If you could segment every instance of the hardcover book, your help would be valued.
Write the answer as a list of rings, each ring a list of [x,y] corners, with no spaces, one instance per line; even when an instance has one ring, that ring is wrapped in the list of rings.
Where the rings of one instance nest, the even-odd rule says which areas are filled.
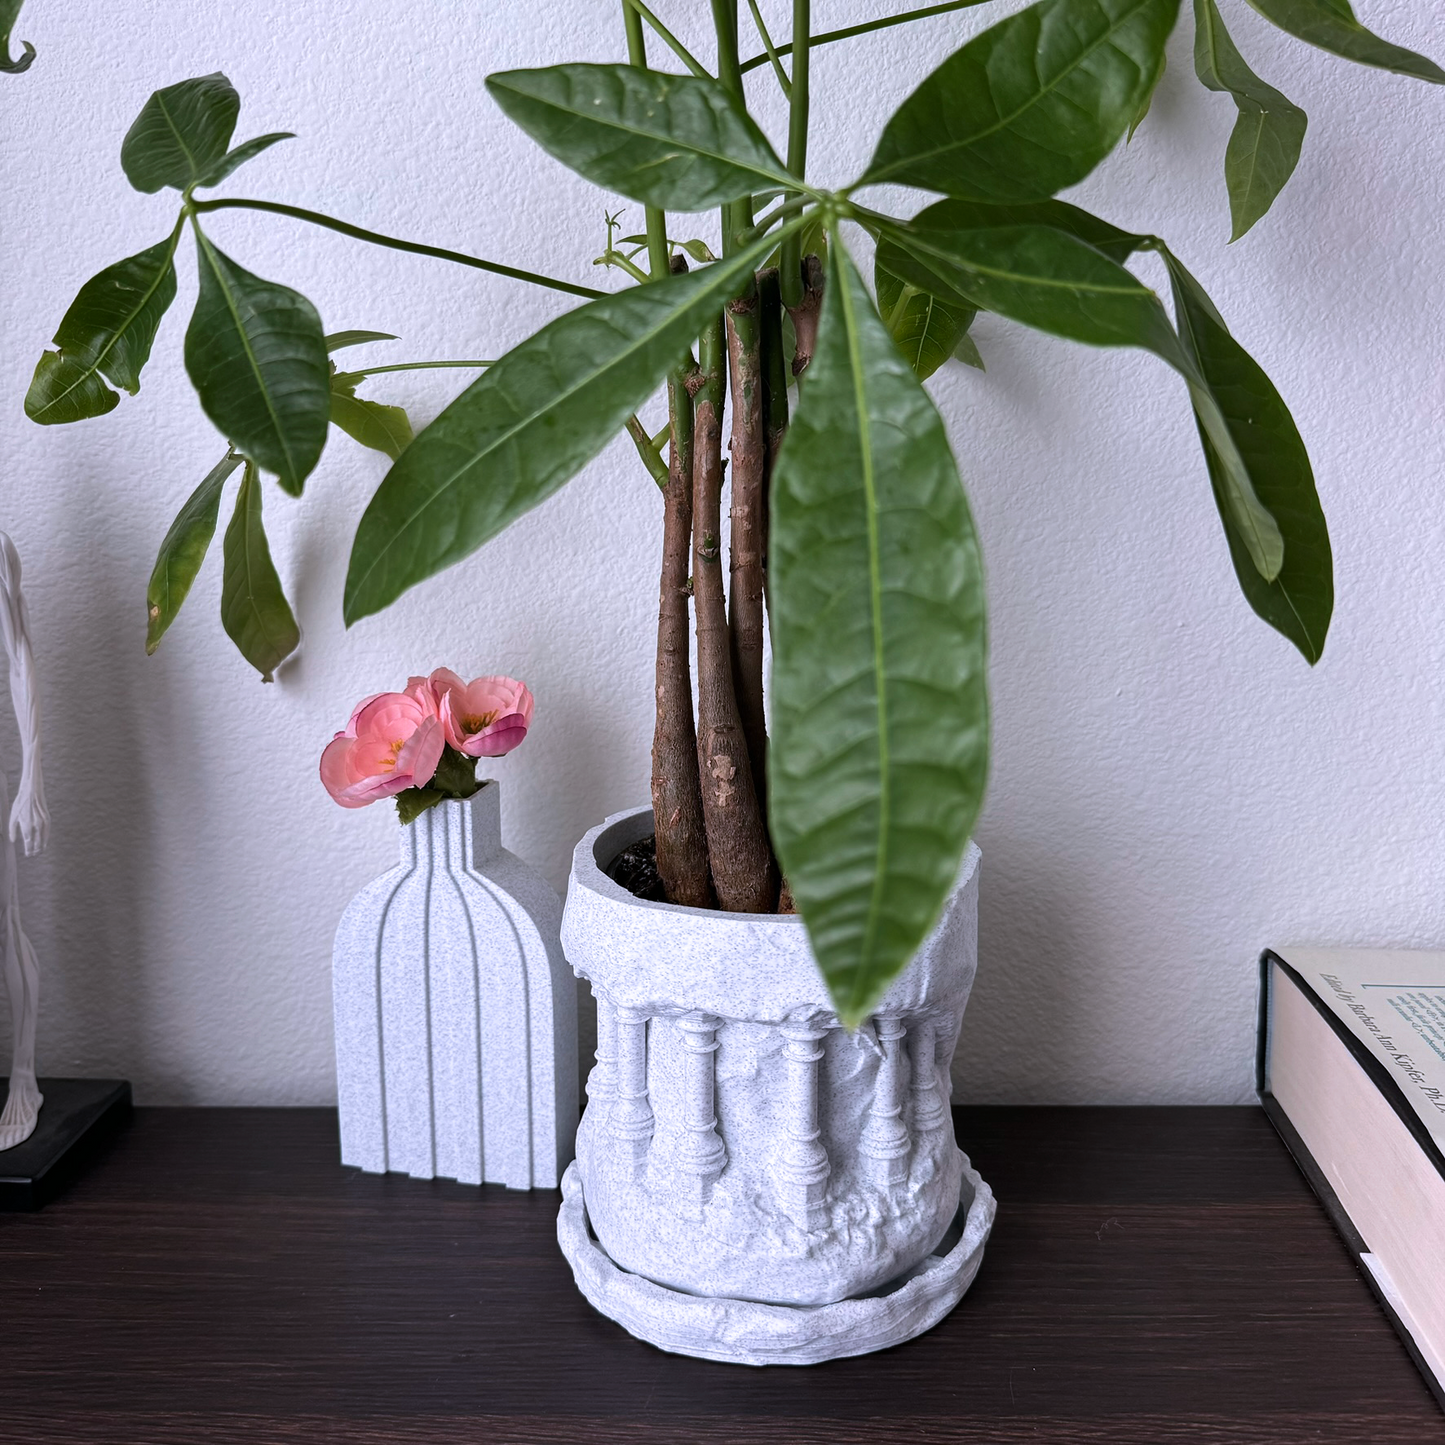
[[[1257,1085],[1262,1104],[1323,1203],[1435,1394],[1445,1408],[1445,952],[1334,950],[1297,947],[1263,953]]]

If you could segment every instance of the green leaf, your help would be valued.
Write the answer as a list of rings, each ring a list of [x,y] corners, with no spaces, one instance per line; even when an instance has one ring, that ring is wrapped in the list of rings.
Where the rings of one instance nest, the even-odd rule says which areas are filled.
[[[300,293],[250,274],[221,252],[197,229],[200,282],[198,300],[185,340],[185,365],[207,415],[238,450],[277,476],[284,489],[297,496],[323,450],[330,412],[329,370],[322,324],[313,305]]]
[[[171,85],[152,94],[122,142],[121,163],[127,177],[135,189],[150,194],[168,186],[184,191],[201,183],[225,156],[239,113],[240,97],[227,78],[219,72]]]
[[[1041,200],[1083,179],[1116,144],[1152,90],[1180,0],[1039,0],[968,42],[940,65],[889,119],[862,183],[896,182],[977,200],[999,202]]]
[[[347,330],[328,334],[324,338],[325,347],[328,353],[370,342],[400,339],[394,335],[366,330]]]
[[[964,332],[954,350],[953,356],[967,365],[982,372],[987,370],[985,364],[974,337],[968,332]]]
[[[1154,96],[1165,74],[1167,67],[1167,52],[1161,53],[1159,67],[1153,83],[1130,123],[1126,138],[1126,143],[1132,140],[1135,133],[1151,109]]]
[[[102,376],[134,395],[161,319],[177,292],[173,258],[179,236],[179,227],[164,241],[103,270],[84,284],[62,320],[53,342],[60,349],[42,354],[24,402],[27,416],[41,424],[65,423],[103,414],[117,406],[119,397],[104,384]]]
[[[1163,254],[1170,273],[1181,337],[1205,375],[1238,450],[1244,459],[1261,501],[1276,520],[1284,538],[1284,561],[1277,577],[1268,581],[1258,574],[1224,493],[1227,483],[1218,454],[1202,421],[1200,434],[1235,571],[1245,597],[1257,615],[1291,641],[1312,665],[1320,659],[1332,614],[1333,594],[1331,545],[1307,453],[1288,409],[1263,371],[1230,334],[1206,293],[1178,260],[1164,248]]]
[[[1130,346],[1148,349],[1188,375],[1189,364],[1158,297],[1128,270],[1079,238],[1049,226],[1025,223],[980,229],[944,228],[930,207],[909,228],[889,227],[879,248],[880,264],[914,284],[926,286],[931,278],[943,283],[945,297],[951,292],[984,308],[1046,332],[1097,346]]]
[[[925,211],[909,226],[880,225],[880,259],[895,274],[947,298],[951,293],[986,309],[1050,333],[1094,345],[1139,347],[1151,351],[1179,371],[1189,385],[1196,412],[1219,457],[1228,503],[1259,575],[1270,581],[1281,571],[1284,544],[1275,520],[1258,498],[1250,471],[1235,445],[1227,423],[1193,355],[1181,343],[1155,294],[1120,264],[1071,233],[1050,226],[1028,223],[971,229],[980,210],[944,202]],[[1100,222],[1113,245],[1142,242]]]
[[[1225,172],[1232,219],[1232,241],[1240,238],[1264,215],[1295,170],[1307,126],[1307,114],[1254,74],[1240,55],[1224,25],[1215,0],[1194,0],[1196,73],[1206,88],[1232,94],[1239,113],[1226,151]]]
[[[147,589],[147,656],[154,653],[162,637],[177,615],[199,571],[215,531],[223,485],[244,459],[229,451],[227,456],[213,468],[184,504],[164,538]]]
[[[35,47],[29,42],[22,42],[22,54],[18,59],[10,57],[9,48],[11,32],[17,19],[23,0],[0,0],[0,72],[19,74],[28,69],[33,62],[36,54]]]
[[[196,184],[209,187],[217,185],[242,165],[276,143],[286,139],[295,138],[295,133],[268,133],[254,138],[230,150],[217,161]]]
[[[477,777],[478,759],[465,755],[446,743],[431,782],[431,787],[452,798],[465,799],[474,796],[485,784],[485,780]]]
[[[389,472],[362,517],[353,548],[345,590],[344,617],[348,625],[387,606],[410,587],[465,557],[562,486],[626,424],[701,330],[707,316],[733,294],[774,242],[772,235],[709,267],[599,298],[561,316],[505,355],[424,429]]]
[[[1248,0],[1252,7],[1284,31],[1319,48],[1361,64],[1384,69],[1438,84],[1445,83],[1445,70],[1425,56],[1388,42],[1370,32],[1355,17],[1347,0]]]
[[[789,174],[761,131],[727,90],[717,81],[645,70],[625,64],[569,64],[542,69],[501,72],[487,78],[487,89],[504,112],[555,158],[598,185],[649,205],[680,211],[701,211],[750,193],[762,183],[789,185]]]
[[[403,825],[409,824],[426,811],[445,801],[448,795],[437,789],[429,787],[418,788],[414,787],[403,790],[395,795],[395,799],[399,822]]]
[[[259,671],[264,682],[272,682],[275,668],[299,646],[300,633],[273,564],[262,522],[262,502],[260,478],[255,465],[248,460],[223,545],[224,564],[221,615],[225,630],[247,661]]]
[[[941,418],[872,307],[861,281],[835,234],[817,346],[773,478],[770,540],[773,730],[767,771],[771,834],[840,1019],[859,1024],[916,951],[949,894],[984,793],[988,746],[984,593],[978,543]]]
[[[347,374],[333,374],[331,381],[330,420],[363,446],[382,452],[395,460],[413,440],[413,431],[407,414],[403,408],[357,397],[354,390],[359,380]]]
[[[874,283],[879,312],[895,342],[920,380],[926,379],[958,350],[976,313],[975,308],[953,305],[909,284],[893,274],[875,255]]]

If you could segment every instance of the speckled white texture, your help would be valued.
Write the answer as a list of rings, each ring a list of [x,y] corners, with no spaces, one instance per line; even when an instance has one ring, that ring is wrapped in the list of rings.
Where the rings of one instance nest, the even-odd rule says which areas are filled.
[[[490,783],[468,802],[444,802],[401,830],[401,863],[363,889],[347,908],[337,929],[332,960],[342,1162],[373,1173],[390,1171],[521,1188],[556,1188],[572,1153],[578,1106],[575,989],[558,942],[561,902],[545,879],[501,847],[499,784]]]
[[[590,1101],[577,1136],[577,1175],[591,1227],[608,1259],[623,1271],[685,1294],[795,1306],[823,1306],[873,1291],[906,1274],[934,1251],[958,1210],[966,1162],[956,1146],[947,1107],[949,1067],[975,969],[979,850],[970,844],[949,904],[912,964],[892,985],[869,1021],[852,1035],[839,1027],[797,916],[729,914],[640,901],[605,875],[601,867],[653,828],[650,808],[616,815],[584,836],[575,851],[562,930],[567,959],[590,983],[598,1002],[599,1059],[588,1080]]]
[[[575,1163],[565,1173],[557,1237],[583,1295],[600,1311],[638,1337],[671,1352],[723,1362],[758,1366],[772,1364],[805,1365],[872,1352],[902,1343],[930,1329],[956,1305],[976,1277],[995,1212],[993,1193],[965,1161],[962,1229],[955,1244],[947,1239],[894,1288],[874,1295],[808,1308],[686,1294],[617,1268],[591,1232],[579,1172]]]
[[[17,32],[40,49],[25,76],[1,76],[0,519],[24,555],[46,718],[54,826],[49,852],[25,865],[25,922],[45,967],[38,1060],[42,1074],[130,1077],[140,1104],[320,1104],[334,1098],[329,963],[334,920],[395,845],[385,808],[345,814],[316,785],[316,757],[359,697],[439,665],[525,677],[539,702],[526,744],[499,764],[508,842],[560,890],[584,829],[647,794],[660,517],[657,489],[622,438],[555,497],[467,561],[346,632],[339,616],[349,539],[388,462],[335,435],[299,502],[266,483],[265,522],[306,638],[301,657],[263,688],[221,633],[215,553],[154,658],[144,656],[144,587],[166,526],[224,448],[186,383],[180,347],[194,292],[193,246],[179,253],[180,290],[137,395],[97,421],[41,429],[20,408],[36,359],[83,279],[167,234],[175,198],[134,193],[117,165],[121,137],[151,89],[222,67],[242,90],[240,134],[299,132],[238,171],[222,192],[305,205],[366,225],[602,286],[603,210],[622,204],[555,164],[495,109],[480,82],[493,69],[624,56],[618,5],[546,0],[212,4],[151,0],[111,8],[27,0]],[[1227,20],[1247,61],[1311,117],[1299,170],[1269,216],[1231,247],[1221,164],[1236,109],[1193,78],[1187,5],[1150,116],[1072,197],[1127,228],[1159,232],[1180,252],[1295,411],[1336,541],[1339,611],[1321,666],[1311,671],[1239,598],[1181,381],[1149,356],[1070,345],[983,315],[976,326],[988,373],[949,364],[928,383],[948,424],[979,525],[988,584],[994,758],[979,838],[989,858],[979,977],[963,1032],[961,1096],[986,1102],[1229,1103],[1252,1097],[1256,955],[1269,939],[1445,948],[1445,568],[1445,430],[1438,419],[1445,388],[1445,89],[1345,63],[1283,36],[1243,4]],[[227,211],[208,219],[217,243],[249,269],[306,291],[330,327],[373,327],[404,338],[349,357],[493,357],[572,303],[567,298],[267,217]],[[815,51],[810,176],[845,184],[865,165],[881,123],[931,65],[1018,0],[1000,1]],[[1392,39],[1443,58],[1438,5],[1359,0],[1361,19]],[[405,402],[425,422],[463,386],[456,372],[377,378],[363,394]],[[903,0],[827,0],[830,28],[906,7]],[[787,135],[767,66],[746,77],[770,135]],[[706,58],[708,5],[678,1],[668,16]],[[786,29],[787,0],[761,0],[775,33]],[[1140,275],[1167,291],[1156,260],[1140,259]],[[684,234],[715,235],[714,217],[698,217]],[[919,199],[880,193],[899,212]]]

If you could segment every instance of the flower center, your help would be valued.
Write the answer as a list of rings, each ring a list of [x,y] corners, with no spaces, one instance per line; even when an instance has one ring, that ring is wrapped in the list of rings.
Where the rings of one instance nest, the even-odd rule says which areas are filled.
[[[484,714],[462,718],[462,725],[465,732],[472,734],[482,731],[496,719],[499,709]]]
[[[380,769],[385,773],[395,769],[400,754],[405,744],[404,739],[390,741],[391,756],[379,760]]]

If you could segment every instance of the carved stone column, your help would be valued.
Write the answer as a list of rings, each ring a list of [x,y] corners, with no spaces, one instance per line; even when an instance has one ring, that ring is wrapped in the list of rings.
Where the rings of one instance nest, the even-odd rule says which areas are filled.
[[[785,1135],[778,1166],[778,1179],[784,1208],[799,1228],[808,1231],[821,1229],[826,1222],[826,1193],[831,1167],[820,1134],[818,1100],[819,1063],[825,1054],[820,1042],[829,1033],[829,1026],[812,1020],[785,1023],[779,1028],[785,1041],[784,1055],[787,1074],[783,1114]]]
[[[609,1121],[612,1134],[631,1147],[634,1161],[645,1159],[653,1135],[654,1117],[648,1096],[647,1071],[647,1035],[649,1016],[644,1010],[620,1006],[615,1010],[617,1045],[617,1071],[616,1094]]]
[[[715,1104],[715,1055],[719,1045],[716,1036],[723,1020],[704,1012],[693,1011],[678,1018],[686,1057],[684,1116],[685,1130],[678,1162],[686,1180],[691,1203],[699,1210],[710,1200],[714,1183],[727,1163],[727,1151],[716,1129]]]
[[[596,1062],[588,1077],[586,1088],[590,1103],[604,1122],[608,1120],[617,1092],[617,1027],[616,1006],[599,993],[596,997],[597,1029]]]
[[[937,1045],[937,1026],[933,1018],[923,1017],[915,1021],[909,1031],[912,1061],[912,1079],[911,1086],[913,1127],[917,1133],[931,1132],[946,1126],[950,1118],[947,1105],[938,1086]]]
[[[875,1083],[873,1104],[860,1143],[860,1151],[870,1162],[875,1181],[887,1187],[907,1180],[911,1141],[902,1117],[904,1087],[903,1072],[905,1028],[897,1016],[876,1018],[877,1036],[882,1054]]]

